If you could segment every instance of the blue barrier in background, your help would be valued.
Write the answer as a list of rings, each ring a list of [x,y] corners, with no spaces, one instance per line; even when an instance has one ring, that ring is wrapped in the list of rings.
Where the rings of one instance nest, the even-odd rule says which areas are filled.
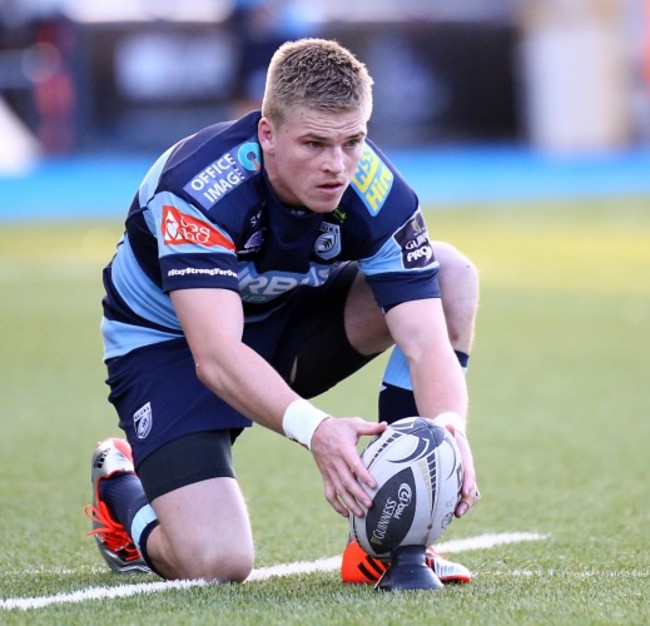
[[[545,155],[524,148],[499,146],[407,150],[386,150],[388,155],[417,192],[423,204],[444,208],[463,203],[505,201],[509,202],[582,197],[596,197],[622,195],[637,196],[650,195],[650,146],[617,154],[564,157]],[[157,155],[106,154],[102,155],[76,156],[44,160],[25,176],[0,177],[0,220],[11,221],[75,218],[118,218],[124,215],[142,178]]]

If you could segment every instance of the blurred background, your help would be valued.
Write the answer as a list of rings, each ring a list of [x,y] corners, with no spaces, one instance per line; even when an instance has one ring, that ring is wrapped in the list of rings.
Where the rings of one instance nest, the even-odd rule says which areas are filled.
[[[89,499],[88,463],[94,441],[120,432],[107,394],[99,331],[102,268],[113,254],[129,204],[143,176],[161,150],[205,125],[235,117],[259,105],[268,59],[282,41],[308,35],[337,38],[365,61],[375,79],[375,111],[369,132],[418,192],[432,237],[451,242],[469,255],[481,270],[481,311],[468,379],[471,397],[471,438],[484,501],[475,513],[450,528],[448,539],[477,537],[486,533],[539,533],[550,540],[463,553],[460,560],[478,575],[469,591],[455,590],[435,607],[439,623],[496,624],[650,624],[648,596],[650,503],[648,493],[650,280],[650,0],[0,0],[0,529],[0,598],[54,595],[118,583],[100,564],[82,509]],[[166,592],[154,607],[148,594],[121,603],[56,606],[39,615],[0,615],[0,624],[86,624],[91,610],[93,624],[146,623],[222,622],[256,624],[350,623],[363,609],[365,621],[385,621],[386,604],[335,586],[334,572],[263,584],[251,593],[229,588]],[[348,525],[325,504],[319,472],[303,449],[257,427],[236,443],[236,470],[251,510],[259,567],[341,553]],[[376,416],[376,394],[386,354],[317,400],[319,406],[337,415]],[[393,623],[417,623],[417,606],[407,601],[408,619]]]
[[[391,156],[428,202],[506,196],[580,191],[646,193],[650,188],[650,0],[302,0],[195,0],[183,3],[147,0],[0,0],[0,190],[0,217],[17,217],[16,211],[111,211],[97,185],[130,195],[153,157],[177,140],[208,124],[234,118],[259,105],[269,57],[281,42],[304,36],[335,38],[355,52],[375,78],[375,109],[369,133]],[[39,175],[41,193],[36,193],[29,176]],[[439,176],[437,187],[430,182],[434,170]],[[502,173],[497,182],[492,171],[497,166]]]

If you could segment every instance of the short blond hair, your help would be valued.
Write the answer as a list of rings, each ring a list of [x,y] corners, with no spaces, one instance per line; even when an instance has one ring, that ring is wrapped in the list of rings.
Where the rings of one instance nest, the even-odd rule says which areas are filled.
[[[315,38],[306,38],[284,43],[275,52],[269,64],[262,106],[262,114],[277,123],[285,121],[287,112],[295,105],[313,107],[331,111],[366,109],[368,119],[372,110],[372,90],[373,80],[364,64],[357,59],[350,51],[335,41]]]

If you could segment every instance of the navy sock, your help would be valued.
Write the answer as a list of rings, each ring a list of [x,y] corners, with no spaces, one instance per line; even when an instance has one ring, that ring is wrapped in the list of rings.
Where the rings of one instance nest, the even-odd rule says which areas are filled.
[[[469,356],[468,354],[461,351],[456,350],[454,351],[459,362],[464,372],[466,372],[468,368]]]
[[[407,417],[417,416],[418,414],[413,393],[411,389],[406,389],[384,383],[379,395],[378,412],[379,421],[384,421],[390,424],[400,419]]]
[[[163,578],[166,578],[162,573],[158,571],[148,553],[146,546],[148,538],[151,533],[159,524],[158,520],[154,520],[148,524],[143,531],[140,538],[140,552],[143,559],[151,570]]]
[[[100,481],[100,497],[106,504],[113,518],[122,524],[130,535],[133,520],[137,513],[149,503],[138,476],[130,473],[121,473]]]

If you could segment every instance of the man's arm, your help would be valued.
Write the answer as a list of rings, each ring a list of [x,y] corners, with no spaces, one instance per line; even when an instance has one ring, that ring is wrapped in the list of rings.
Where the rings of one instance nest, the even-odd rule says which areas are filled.
[[[287,406],[300,397],[286,385],[277,372],[266,363],[264,359],[241,341],[243,330],[243,313],[241,300],[235,291],[220,289],[184,289],[171,292],[172,300],[194,358],[197,376],[208,388],[243,414],[270,429],[282,434],[282,417]]]
[[[455,438],[463,459],[464,479],[460,502],[456,510],[456,516],[461,517],[477,502],[478,494],[472,452],[465,434],[468,405],[468,396],[465,378],[449,341],[441,299],[422,299],[403,303],[389,310],[386,319],[392,337],[402,350],[408,362],[415,400],[420,415],[433,418],[449,411],[460,416],[460,427],[455,430]]]
[[[187,289],[170,292],[171,298],[194,358],[198,378],[213,392],[243,414],[258,423],[278,433],[286,433],[283,424],[288,407],[301,399],[263,358],[242,342],[244,320],[241,299],[236,292],[224,289]],[[384,429],[384,425],[373,424],[357,418],[323,420],[312,435],[311,449],[324,480],[326,497],[332,506],[344,516],[350,507],[359,515],[363,514],[360,504],[368,508],[371,502],[359,481],[374,487],[374,481],[362,463],[356,449],[356,444],[360,436],[376,434]]]

